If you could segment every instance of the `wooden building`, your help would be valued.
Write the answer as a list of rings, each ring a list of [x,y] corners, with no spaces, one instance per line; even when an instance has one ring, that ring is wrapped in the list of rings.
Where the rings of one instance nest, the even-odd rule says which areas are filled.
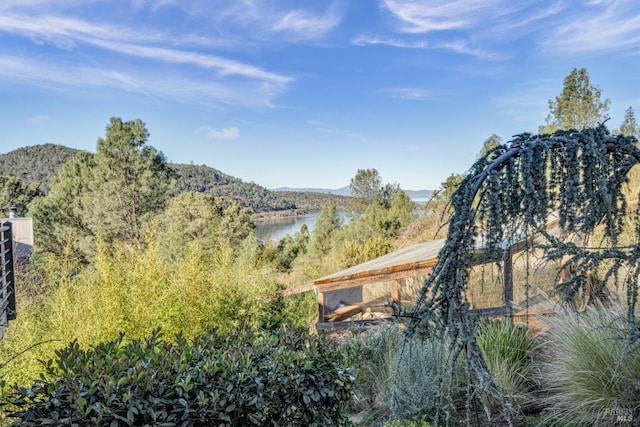
[[[391,303],[407,307],[413,305],[426,277],[431,273],[438,260],[438,256],[446,240],[442,239],[412,245],[372,260],[320,278],[302,286],[284,291],[281,295],[288,295],[315,290],[318,304],[318,320],[317,325],[319,329],[348,327],[357,324],[374,322],[391,317]],[[536,243],[538,238],[526,240],[525,236],[518,236],[502,243],[503,251],[498,258],[488,259],[480,245],[476,250],[467,295],[471,308],[479,314],[490,316],[517,316],[522,307],[533,305],[542,299],[539,295],[532,297],[529,293],[552,292],[557,263],[536,264],[536,274],[531,277],[523,277],[528,268],[522,268],[525,261],[519,257],[527,246],[525,242]],[[553,234],[557,233],[558,217],[552,216],[546,227]],[[527,258],[526,262],[530,263],[531,259]]]

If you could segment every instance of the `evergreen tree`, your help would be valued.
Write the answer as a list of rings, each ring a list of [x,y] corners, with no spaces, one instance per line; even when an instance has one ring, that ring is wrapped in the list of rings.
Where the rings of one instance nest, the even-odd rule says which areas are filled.
[[[143,232],[143,224],[150,216],[162,210],[171,190],[171,171],[167,168],[164,156],[153,147],[146,145],[149,134],[143,122],[138,120],[124,122],[119,118],[112,118],[106,129],[106,138],[98,138],[94,179],[90,181],[89,190],[91,194],[90,205],[92,214],[86,218],[95,234],[99,234],[108,241],[120,240],[127,241],[141,241]]]
[[[479,159],[485,157],[487,154],[498,146],[502,144],[502,138],[495,134],[493,134],[483,142],[482,148],[477,157]]]
[[[0,176],[0,217],[7,215],[9,208],[13,207],[17,208],[17,212],[18,216],[22,216],[26,215],[27,209],[27,205],[35,198],[41,194],[36,183],[34,183],[27,185],[21,180],[17,178]]]
[[[640,127],[638,127],[633,108],[629,107],[625,112],[624,118],[619,130],[613,133],[618,133],[627,136],[632,136],[636,138],[636,139],[640,139]]]
[[[255,226],[252,221],[252,211],[247,208],[240,208],[235,201],[196,192],[184,192],[168,200],[166,208],[160,216],[161,229],[176,234],[179,239],[185,241],[197,240],[203,242],[205,246],[214,246],[222,239],[232,247],[237,247],[251,233]]]
[[[335,203],[329,202],[323,207],[316,220],[313,231],[310,237],[309,244],[310,248],[317,254],[326,254],[331,248],[331,242],[333,233],[341,227],[342,221],[339,215]]]
[[[358,169],[355,177],[351,179],[350,184],[351,195],[353,196],[356,202],[356,209],[362,209],[372,202],[373,202],[376,196],[381,194],[382,190],[382,180],[378,171],[374,168],[370,169]]]
[[[98,139],[96,155],[81,152],[65,165],[55,180],[48,195],[33,206],[32,212],[35,222],[36,246],[41,250],[59,255],[66,253],[85,260],[93,255],[96,236],[108,242],[125,241],[134,243],[143,241],[144,224],[151,216],[161,211],[172,188],[172,172],[167,168],[164,156],[154,148],[146,145],[149,133],[141,120],[123,122],[121,118],[112,118],[106,128],[106,137]]]
[[[539,133],[552,133],[558,130],[583,130],[587,128],[595,127],[609,119],[608,112],[610,103],[609,99],[601,100],[601,89],[596,85],[591,84],[589,75],[585,68],[573,70],[563,81],[563,89],[560,95],[553,100],[548,101],[550,111],[546,119],[546,126],[539,126]]]
[[[88,204],[89,189],[88,184],[95,178],[93,173],[95,166],[94,154],[86,152],[80,152],[62,167],[58,175],[53,179],[49,193],[44,197],[36,199],[29,207],[29,213],[34,219],[34,239],[35,247],[38,252],[48,253],[73,259],[86,260],[89,254],[93,254],[95,248],[92,230],[88,226],[86,217],[91,214]]]

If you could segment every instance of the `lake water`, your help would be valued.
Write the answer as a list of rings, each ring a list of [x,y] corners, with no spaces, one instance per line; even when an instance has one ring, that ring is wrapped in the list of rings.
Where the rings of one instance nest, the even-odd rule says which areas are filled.
[[[260,241],[264,241],[269,236],[274,240],[279,241],[287,234],[292,235],[299,231],[303,224],[306,224],[311,233],[319,212],[315,212],[307,215],[295,217],[276,219],[278,220],[261,221],[256,223],[256,229],[255,229],[257,237]],[[344,223],[348,222],[348,213],[339,211],[338,213],[341,217]]]
[[[315,212],[302,216],[285,218],[256,222],[256,233],[257,237],[260,241],[264,241],[268,235],[274,240],[279,241],[287,234],[292,235],[299,231],[303,224],[306,224],[311,234],[319,212]],[[417,197],[412,199],[416,204],[423,205],[430,199],[425,197],[423,198]],[[338,213],[342,219],[344,224],[349,221],[349,214],[344,211],[339,211]]]

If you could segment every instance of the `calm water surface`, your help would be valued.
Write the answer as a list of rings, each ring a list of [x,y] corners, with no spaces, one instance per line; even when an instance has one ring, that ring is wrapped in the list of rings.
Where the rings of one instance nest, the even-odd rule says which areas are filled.
[[[302,216],[265,221],[256,222],[256,235],[260,241],[264,241],[269,236],[274,240],[279,241],[287,234],[292,235],[299,231],[303,224],[306,224],[311,233],[319,212],[315,212]],[[347,212],[338,211],[343,221],[343,224],[347,222],[349,217]]]

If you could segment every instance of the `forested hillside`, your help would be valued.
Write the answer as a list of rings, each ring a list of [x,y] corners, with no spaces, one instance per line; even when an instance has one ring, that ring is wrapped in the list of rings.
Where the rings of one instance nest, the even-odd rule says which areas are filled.
[[[251,208],[255,212],[275,211],[297,209],[296,204],[285,194],[279,194],[271,191],[255,183],[248,183],[205,165],[194,165],[170,163],[168,167],[176,172],[176,192],[181,193],[190,191],[203,193],[218,197],[227,197],[235,201],[239,206]],[[37,184],[40,191],[46,194],[50,190],[52,181],[57,175],[65,163],[81,151],[58,144],[43,144],[24,147],[0,155],[0,176],[19,178],[24,185]],[[320,209],[321,205],[314,208]]]
[[[316,192],[306,191],[271,191],[281,197],[293,202],[298,209],[305,211],[314,211],[321,210],[323,206],[330,202],[336,205],[339,210],[345,211],[349,210],[352,199],[351,197],[342,195]]]
[[[199,192],[219,197],[231,198],[241,206],[250,208],[255,212],[260,212],[297,209],[297,205],[284,195],[278,194],[252,182],[247,183],[238,178],[226,174],[216,169],[204,165],[182,164],[169,163],[169,167],[176,171],[178,192]]]
[[[14,150],[5,154],[0,154],[0,176],[15,177],[20,179],[26,185],[37,183],[40,190],[45,193],[49,191],[52,179],[56,176],[63,165],[80,151],[76,149],[56,144],[47,143],[43,144],[24,147]]]

